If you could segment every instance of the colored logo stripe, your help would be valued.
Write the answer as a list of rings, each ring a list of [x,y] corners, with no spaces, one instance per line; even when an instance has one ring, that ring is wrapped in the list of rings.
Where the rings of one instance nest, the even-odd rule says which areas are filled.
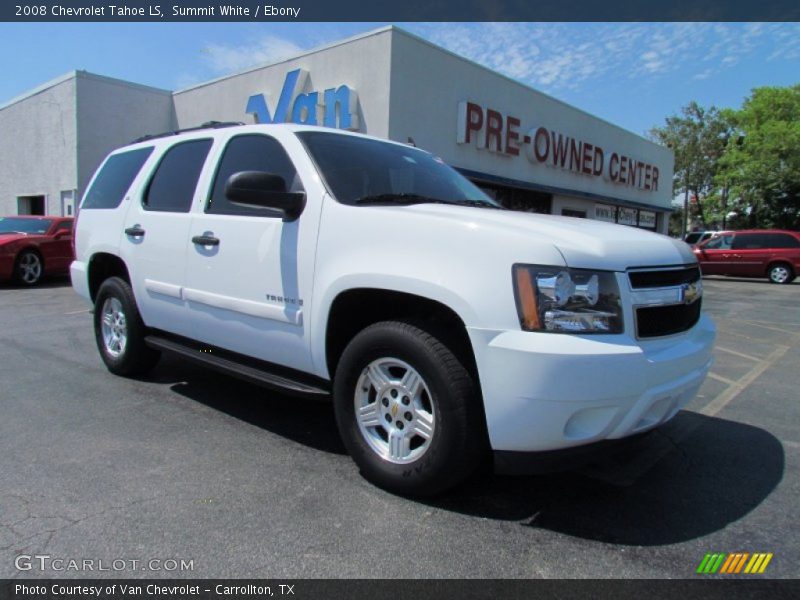
[[[744,573],[763,573],[773,556],[773,553],[757,553],[759,554],[754,554],[752,558],[745,569]]]
[[[701,562],[697,570],[697,573],[712,574],[717,572],[723,560],[727,555],[723,553],[715,553],[713,554],[706,554],[704,558]]]
[[[722,553],[707,553],[697,568],[696,572],[700,574],[714,574],[718,572],[721,574],[738,574],[743,572],[747,574],[762,574],[773,557],[773,553],[756,553],[752,554],[743,552],[730,554]]]

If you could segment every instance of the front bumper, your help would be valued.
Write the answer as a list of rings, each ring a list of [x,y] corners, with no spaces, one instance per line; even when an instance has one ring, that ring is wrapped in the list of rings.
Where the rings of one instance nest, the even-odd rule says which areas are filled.
[[[75,260],[70,264],[70,277],[72,286],[75,292],[86,300],[90,305],[92,302],[89,286],[87,267],[86,263]]]
[[[0,257],[0,281],[4,281],[11,280],[13,276],[14,256],[7,254],[2,254]]]
[[[492,330],[468,328],[477,361],[491,446],[496,451],[537,452],[563,449],[605,440],[618,439],[649,430],[669,420],[696,395],[711,366],[715,327],[707,316],[703,315],[691,330],[681,334],[653,340],[636,340],[626,335],[579,335]]]

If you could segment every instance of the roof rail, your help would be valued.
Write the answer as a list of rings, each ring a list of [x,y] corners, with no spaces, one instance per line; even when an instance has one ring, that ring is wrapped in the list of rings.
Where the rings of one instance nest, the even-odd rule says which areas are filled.
[[[221,128],[245,125],[245,123],[241,122],[227,121],[229,122],[213,121],[208,121],[196,127],[180,129],[156,134],[148,134],[133,140],[130,144],[172,136],[188,132],[197,131],[208,129],[217,129]]]

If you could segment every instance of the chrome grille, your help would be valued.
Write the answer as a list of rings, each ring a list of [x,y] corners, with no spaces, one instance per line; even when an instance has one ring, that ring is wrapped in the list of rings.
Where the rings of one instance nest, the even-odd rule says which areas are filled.
[[[637,270],[628,272],[636,323],[636,334],[638,338],[650,338],[677,334],[691,329],[700,318],[702,302],[702,287],[700,270],[697,265],[667,269]]]

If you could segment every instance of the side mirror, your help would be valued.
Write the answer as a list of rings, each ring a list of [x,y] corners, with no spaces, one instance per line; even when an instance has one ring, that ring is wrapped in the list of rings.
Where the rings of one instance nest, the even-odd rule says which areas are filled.
[[[305,192],[288,192],[285,180],[279,175],[258,171],[241,171],[230,176],[225,185],[225,195],[233,204],[250,209],[271,209],[280,211],[284,216],[284,220],[292,221],[299,217],[305,206]]]

